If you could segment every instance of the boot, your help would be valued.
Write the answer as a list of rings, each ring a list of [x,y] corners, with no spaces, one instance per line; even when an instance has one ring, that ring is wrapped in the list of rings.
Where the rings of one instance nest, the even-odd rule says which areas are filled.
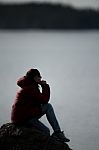
[[[71,140],[67,138],[66,138],[63,131],[59,131],[61,132],[54,132],[52,135],[52,137],[57,139],[63,142],[69,142]]]

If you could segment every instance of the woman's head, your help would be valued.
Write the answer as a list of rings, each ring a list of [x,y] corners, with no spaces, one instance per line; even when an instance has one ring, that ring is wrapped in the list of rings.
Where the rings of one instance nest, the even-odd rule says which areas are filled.
[[[40,72],[36,69],[30,69],[26,74],[26,76],[29,81],[39,83],[40,82],[42,77],[41,76]]]

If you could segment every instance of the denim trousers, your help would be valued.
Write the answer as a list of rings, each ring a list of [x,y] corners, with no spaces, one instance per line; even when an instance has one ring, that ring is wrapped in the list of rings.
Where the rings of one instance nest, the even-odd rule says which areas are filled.
[[[60,128],[60,126],[57,119],[55,114],[54,111],[54,110],[51,104],[49,103],[46,104],[42,104],[41,107],[42,111],[42,115],[39,117],[34,117],[27,122],[28,125],[33,126],[42,131],[46,133],[50,134],[50,132],[49,128],[42,123],[39,119],[44,115],[46,115],[46,117],[49,123],[54,131],[54,132],[62,130]]]

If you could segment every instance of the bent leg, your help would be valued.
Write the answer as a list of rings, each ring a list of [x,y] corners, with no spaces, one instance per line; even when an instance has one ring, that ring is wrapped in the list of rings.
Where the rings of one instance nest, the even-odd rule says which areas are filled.
[[[59,139],[63,142],[67,142],[71,141],[67,138],[65,136],[63,132],[64,131],[61,131],[60,127],[54,112],[52,105],[50,103],[42,105],[42,111],[44,115],[45,113],[48,120],[54,131],[55,132],[51,135],[54,137]]]
[[[42,112],[44,115],[45,113],[48,120],[54,131],[55,132],[60,131],[61,130],[58,122],[56,116],[54,112],[54,110],[51,104],[50,103],[44,104],[42,106]]]

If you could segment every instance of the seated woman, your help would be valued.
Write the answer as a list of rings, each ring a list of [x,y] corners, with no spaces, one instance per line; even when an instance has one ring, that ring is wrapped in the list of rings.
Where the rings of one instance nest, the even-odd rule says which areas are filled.
[[[27,126],[29,127],[34,126],[40,130],[46,133],[46,134],[50,134],[49,128],[44,125],[39,119],[44,115],[46,114],[47,119],[50,124],[51,125],[54,132],[53,132],[52,136],[64,142],[69,142],[70,140],[66,138],[63,132],[64,131],[61,131],[60,127],[54,112],[52,105],[49,102],[48,104],[50,97],[50,88],[46,81],[40,79],[42,78],[40,72],[36,69],[30,69],[26,74],[26,75],[21,78],[17,81],[17,85],[21,88],[17,94],[16,93],[16,98],[12,107],[11,116],[11,120],[13,124]],[[40,92],[39,87],[40,84],[42,88],[42,92]]]

